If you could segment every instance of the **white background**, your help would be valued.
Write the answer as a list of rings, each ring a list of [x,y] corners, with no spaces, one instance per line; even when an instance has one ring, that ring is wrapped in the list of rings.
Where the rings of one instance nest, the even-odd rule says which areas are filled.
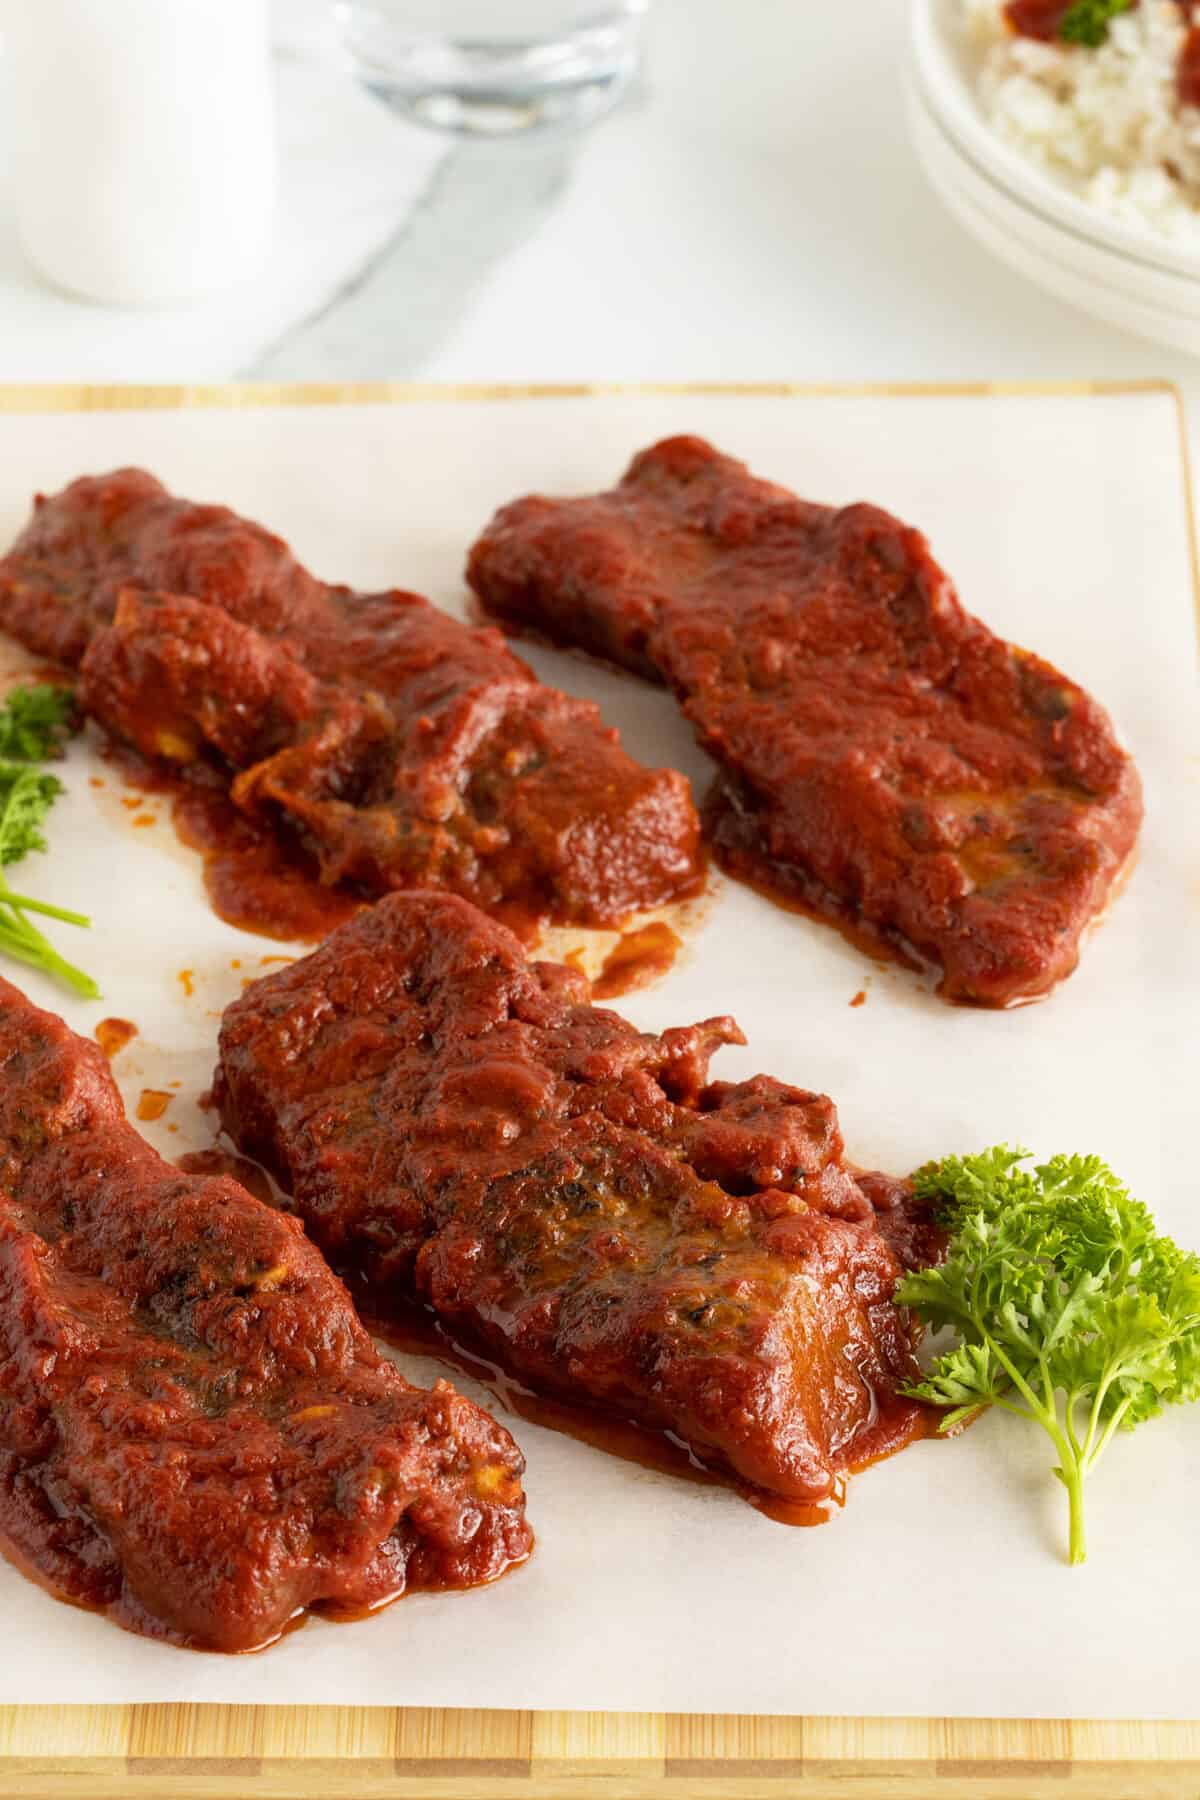
[[[7,542],[24,517],[30,486],[55,487],[80,470],[140,460],[183,493],[219,497],[282,530],[319,574],[369,586],[400,582],[459,608],[464,549],[495,504],[530,486],[563,491],[609,483],[633,449],[668,430],[701,429],[780,481],[839,503],[868,495],[923,523],[970,605],[996,628],[1059,662],[1109,704],[1144,773],[1148,815],[1137,869],[1070,980],[1047,1002],[1002,1015],[946,1008],[901,970],[876,970],[837,936],[718,878],[708,911],[671,976],[621,1005],[649,1028],[734,1010],[750,1044],[720,1054],[717,1073],[735,1078],[759,1068],[834,1095],[853,1158],[900,1172],[933,1155],[1007,1140],[1105,1155],[1181,1240],[1200,1245],[1194,1134],[1200,968],[1200,750],[1194,678],[1194,617],[1173,402],[1146,395],[1075,399],[628,399],[356,408],[0,417],[0,539]],[[375,1620],[341,1628],[316,1621],[260,1657],[232,1660],[173,1652],[63,1607],[0,1565],[0,1702],[213,1701],[997,1716],[1191,1716],[1200,1672],[1194,1499],[1200,1482],[1200,1409],[1118,1439],[1093,1483],[1089,1564],[1064,1564],[1065,1504],[1040,1435],[997,1416],[953,1443],[921,1443],[853,1481],[846,1510],[817,1531],[775,1525],[728,1491],[693,1487],[520,1424],[538,1550],[529,1565],[482,1594],[405,1600]],[[192,1103],[210,1076],[218,1011],[274,947],[220,925],[203,904],[196,861],[173,843],[167,822],[139,831],[83,745],[69,766],[70,793],[52,817],[53,857],[21,867],[26,886],[95,913],[95,929],[69,945],[104,984],[105,1001],[85,1007],[31,977],[29,991],[85,1031],[111,1012],[136,1020],[142,1035],[115,1065],[128,1097],[182,1078],[182,1097],[148,1134],[172,1155],[212,1128]],[[545,650],[533,659],[561,685],[597,696],[635,754],[703,775],[703,762],[663,693]]]
[[[900,82],[907,0],[652,0],[644,92],[578,144],[552,197],[534,206],[536,148],[494,145],[471,183],[438,165],[452,142],[395,120],[329,68],[295,62],[325,14],[325,0],[276,0],[280,37],[293,47],[280,69],[285,201],[269,273],[224,301],[167,315],[111,312],[79,305],[42,287],[24,265],[6,214],[0,165],[0,380],[219,380],[250,366],[284,329],[314,310],[398,230],[393,284],[363,330],[347,339],[334,329],[308,343],[288,373],[319,379],[370,376],[447,380],[724,379],[961,379],[1167,376],[1183,383],[1200,419],[1200,364],[1079,316],[993,261],[959,230],[927,188],[906,137]]]

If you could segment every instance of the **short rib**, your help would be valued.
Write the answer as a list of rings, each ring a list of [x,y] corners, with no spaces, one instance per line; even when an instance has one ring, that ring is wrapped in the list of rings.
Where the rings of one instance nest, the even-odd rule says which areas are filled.
[[[923,1411],[898,1391],[914,1375],[910,1323],[890,1299],[904,1258],[931,1257],[906,1184],[848,1169],[831,1101],[762,1076],[735,1084],[708,1082],[707,1063],[716,1047],[743,1039],[731,1018],[645,1035],[613,1012],[587,1004],[585,979],[565,966],[528,961],[510,932],[457,898],[419,893],[392,896],[335,931],[314,954],[253,984],[224,1014],[215,1095],[223,1123],[241,1149],[270,1168],[336,1266],[368,1284],[382,1316],[399,1299],[427,1304],[455,1340],[488,1353],[534,1389],[670,1431],[753,1490],[803,1504],[828,1499],[842,1473],[902,1445],[923,1427]]]
[[[491,1580],[529,1553],[520,1456],[507,1432],[443,1381],[429,1391],[413,1388],[375,1350],[343,1288],[295,1220],[254,1199],[233,1179],[186,1175],[164,1162],[128,1123],[102,1053],[0,981],[0,1543],[60,1597],[105,1610],[128,1628],[199,1648],[238,1652],[271,1643],[304,1608],[371,1609],[409,1589],[464,1588]]]
[[[594,705],[540,684],[494,630],[468,628],[410,592],[356,593],[320,582],[297,563],[282,540],[224,508],[177,500],[144,471],[123,470],[76,481],[54,498],[38,497],[32,519],[0,567],[0,624],[34,652],[81,671],[80,700],[105,727],[152,758],[184,770],[204,758],[225,772],[243,809],[280,823],[313,854],[326,881],[348,881],[370,896],[412,884],[443,886],[514,919],[600,926],[678,897],[698,884],[698,824],[686,781],[674,771],[645,769],[628,757]]]
[[[1102,910],[1134,847],[1141,818],[1140,780],[1104,712],[1083,690],[1036,656],[1002,641],[966,612],[921,535],[876,507],[855,504],[839,510],[803,502],[695,438],[675,438],[639,454],[615,491],[580,499],[525,498],[501,509],[473,549],[467,575],[487,608],[505,624],[584,648],[670,686],[720,772],[707,806],[706,828],[726,869],[893,952],[937,966],[945,999],[1000,1007],[1041,995],[1074,969],[1084,929]]]

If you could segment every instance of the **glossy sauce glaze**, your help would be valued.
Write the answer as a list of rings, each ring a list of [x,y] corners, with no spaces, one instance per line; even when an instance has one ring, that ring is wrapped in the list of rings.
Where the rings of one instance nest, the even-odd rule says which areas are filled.
[[[162,1160],[127,1122],[110,1070],[99,1049],[0,981],[0,1540],[59,1596],[100,1609],[127,1628],[171,1642],[233,1653],[265,1646],[303,1609],[325,1605],[375,1607],[410,1589],[476,1586],[527,1556],[520,1455],[506,1431],[444,1382],[427,1391],[411,1387],[371,1344],[344,1289],[293,1218],[259,1202],[229,1177],[184,1174]]]
[[[397,590],[363,593],[322,582],[300,565],[280,538],[226,508],[179,500],[143,470],[80,478],[54,497],[36,496],[32,518],[0,566],[0,624],[29,647],[78,671],[79,704],[107,730],[156,764],[207,769],[230,794],[238,811],[299,846],[326,884],[369,896],[417,886],[455,891],[508,918],[514,908],[534,922],[617,930],[636,915],[698,890],[701,880],[698,821],[687,782],[678,772],[635,764],[593,704],[541,684],[493,628],[470,628],[414,594]],[[240,910],[235,889],[288,884],[261,845],[231,876],[224,865],[211,873],[228,913]]]
[[[872,961],[898,966],[919,977],[931,993],[937,989],[937,966],[923,956],[898,932],[881,928],[864,919],[858,911],[803,868],[782,859],[774,860],[769,870],[764,869],[756,824],[748,812],[744,819],[735,795],[723,784],[716,784],[707,799],[701,816],[718,845],[721,864],[737,880],[783,910],[835,930],[844,942]]]
[[[108,1597],[101,1583],[83,1584],[73,1591],[60,1587],[35,1560],[23,1554],[14,1542],[0,1531],[0,1559],[22,1577],[58,1603],[108,1620],[116,1626],[170,1644],[174,1650],[208,1654],[213,1647],[164,1630],[153,1616],[139,1608],[125,1595],[117,1599]],[[341,1614],[317,1603],[308,1608],[300,1607],[254,1644],[232,1650],[221,1649],[221,1653],[242,1656],[257,1655],[271,1648],[284,1638],[303,1628],[311,1615],[329,1616],[333,1623],[341,1623]],[[390,1604],[402,1597],[398,1592],[382,1605]],[[349,1614],[351,1620],[362,1615]]]
[[[298,846],[238,812],[226,794],[204,783],[179,781],[171,813],[179,841],[202,854],[206,892],[216,916],[241,929],[281,941],[316,943],[368,902],[344,886],[331,886],[321,880],[316,864]]]
[[[735,876],[852,931],[870,933],[896,957],[915,953],[940,971],[939,996],[950,1002],[1002,1007],[1043,996],[1074,969],[1085,930],[1102,910],[1133,849],[1143,813],[1139,778],[1102,708],[1078,685],[1023,647],[1004,642],[966,611],[921,533],[869,503],[832,508],[800,499],[699,439],[678,436],[639,453],[615,489],[567,500],[532,494],[501,508],[471,550],[467,577],[487,610],[512,629],[533,628],[670,687],[719,773],[704,806],[705,832],[719,861]]]
[[[317,943],[371,901],[345,883],[333,887],[322,881],[317,864],[299,845],[238,810],[224,785],[205,763],[184,769],[150,761],[129,746],[109,740],[99,752],[120,779],[135,790],[134,807],[145,793],[170,799],[170,814],[179,842],[201,856],[206,894],[216,915],[237,928],[282,942]],[[659,979],[671,969],[682,946],[678,933],[667,923],[657,920],[623,933],[604,963],[593,988],[597,998],[613,998]],[[539,922],[525,907],[513,902],[494,911],[525,945],[537,944]]]
[[[222,1124],[239,1149],[268,1167],[322,1248],[387,1320],[399,1299],[432,1308],[451,1342],[474,1349],[553,1403],[581,1404],[686,1442],[705,1465],[731,1470],[741,1487],[805,1508],[834,1502],[843,1475],[921,1432],[923,1409],[901,1391],[915,1375],[912,1323],[890,1300],[902,1268],[933,1260],[929,1226],[906,1183],[849,1168],[830,1100],[761,1075],[737,1084],[707,1080],[710,1054],[742,1036],[728,1017],[650,1035],[588,1000],[585,979],[565,965],[527,961],[511,934],[452,896],[391,895],[334,933],[315,953],[252,986],[225,1010],[215,1094]]]
[[[826,1522],[830,1506],[793,1505],[739,1483],[729,1471],[703,1463],[689,1447],[667,1431],[655,1431],[632,1420],[585,1405],[537,1394],[481,1349],[470,1349],[453,1337],[430,1309],[395,1299],[385,1312],[370,1287],[350,1270],[346,1277],[360,1317],[372,1335],[402,1354],[433,1360],[482,1386],[502,1412],[545,1429],[552,1430],[638,1466],[695,1483],[727,1487],[772,1518],[791,1525],[808,1526]],[[208,1150],[187,1153],[175,1159],[177,1167],[189,1173],[230,1176],[261,1200],[290,1211],[290,1202],[268,1171],[252,1159],[216,1145]],[[906,1417],[899,1432],[881,1435],[879,1457],[894,1453],[924,1431],[924,1421]],[[844,1484],[839,1484],[835,1504],[844,1503]],[[856,1470],[879,1458],[868,1455]]]
[[[731,1471],[706,1460],[669,1431],[655,1431],[631,1419],[535,1392],[483,1352],[471,1350],[453,1339],[431,1310],[397,1304],[388,1314],[382,1314],[369,1290],[352,1280],[351,1287],[362,1319],[373,1335],[401,1353],[432,1359],[482,1385],[501,1411],[542,1428],[552,1430],[637,1466],[697,1484],[727,1488],[774,1521],[795,1527],[811,1527],[828,1522],[832,1512],[846,1504],[846,1480],[839,1474],[825,1502],[809,1504],[787,1500],[739,1481]],[[920,1439],[937,1433],[938,1415],[930,1410],[917,1412],[905,1404],[897,1416],[881,1415],[876,1435],[865,1440],[855,1461],[847,1466],[845,1474],[856,1474]]]
[[[814,1505],[787,1501],[739,1481],[729,1469],[701,1459],[694,1450],[669,1431],[653,1429],[615,1413],[533,1391],[489,1352],[456,1339],[431,1309],[390,1295],[387,1308],[362,1277],[349,1270],[345,1276],[360,1317],[373,1336],[402,1354],[433,1360],[482,1386],[502,1413],[563,1435],[648,1470],[698,1484],[725,1487],[777,1522],[799,1527],[822,1525],[845,1500],[846,1482],[839,1476],[826,1502]],[[216,1146],[177,1157],[176,1166],[191,1173],[230,1176],[264,1202],[291,1211],[290,1200],[262,1164],[227,1148]],[[920,1438],[936,1433],[938,1414],[905,1406],[896,1417],[883,1408],[875,1435],[866,1438],[846,1474],[858,1473]]]

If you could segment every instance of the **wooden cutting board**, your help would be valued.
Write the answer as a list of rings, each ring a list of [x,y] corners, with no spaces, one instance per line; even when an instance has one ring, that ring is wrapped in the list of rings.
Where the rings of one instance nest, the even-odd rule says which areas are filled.
[[[699,1715],[161,1705],[0,1709],[0,1793],[36,1800],[72,1795],[94,1800],[209,1797],[213,1800],[398,1800],[440,1794],[491,1800],[556,1800],[565,1794],[621,1800],[765,1800],[796,1792],[811,1800],[852,1793],[859,1800],[1152,1800],[1174,1800],[1200,1793],[1200,1724],[962,1719],[836,1719]]]
[[[620,1800],[765,1800],[795,1791],[810,1800],[852,1793],[859,1800],[1002,1800],[1176,1800],[1200,1793],[1200,1721],[1092,1721],[1041,1719],[852,1718],[380,1708],[179,1705],[0,1707],[0,1795],[45,1800],[71,1795],[86,1800],[211,1800],[398,1800],[439,1794],[493,1800],[556,1800],[564,1794]],[[398,383],[291,387],[134,388],[0,387],[0,409],[18,411],[402,401],[431,391]],[[771,384],[738,391],[770,393],[1072,393],[1164,390],[1166,383],[1150,382],[818,388]],[[604,391],[581,385],[569,388],[470,387],[452,390],[463,398]],[[1179,401],[1180,432],[1185,468],[1189,449]],[[969,1646],[948,1643],[947,1655],[969,1654]]]

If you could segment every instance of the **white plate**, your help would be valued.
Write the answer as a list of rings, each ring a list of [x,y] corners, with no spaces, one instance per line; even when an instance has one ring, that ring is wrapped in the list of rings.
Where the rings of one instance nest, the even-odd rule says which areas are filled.
[[[0,543],[20,527],[33,488],[52,490],[80,472],[140,461],[185,495],[229,502],[281,530],[318,573],[370,587],[398,581],[460,609],[463,552],[496,504],[532,487],[567,493],[610,484],[635,449],[673,430],[705,433],[773,478],[833,503],[871,497],[924,526],[972,606],[998,630],[1057,661],[1109,704],[1144,773],[1149,813],[1138,867],[1073,977],[1046,1003],[1001,1015],[946,1008],[900,970],[877,971],[838,937],[726,882],[671,976],[622,1006],[647,1028],[735,1010],[750,1042],[718,1058],[718,1073],[735,1079],[759,1068],[833,1094],[853,1156],[893,1171],[1002,1139],[1105,1155],[1181,1239],[1200,1245],[1193,1096],[1200,1043],[1200,807],[1191,574],[1175,401],[1164,391],[1083,396],[645,394],[529,400],[0,415]],[[202,1701],[889,1715],[1190,1717],[1200,1688],[1194,1495],[1200,1490],[1200,1407],[1116,1442],[1090,1496],[1091,1562],[1075,1570],[1061,1562],[1065,1516],[1047,1445],[999,1417],[950,1444],[922,1443],[853,1481],[846,1511],[820,1530],[787,1530],[722,1490],[689,1487],[518,1421],[538,1548],[530,1564],[483,1594],[414,1598],[354,1627],[314,1622],[261,1657],[235,1660],[180,1654],[60,1605],[1,1566],[0,1703]],[[170,1154],[203,1140],[212,1122],[192,1104],[210,1076],[219,1010],[276,947],[222,926],[204,905],[196,861],[174,844],[168,824],[134,830],[106,771],[81,744],[66,767],[69,792],[51,819],[52,855],[21,867],[23,885],[95,912],[95,930],[70,947],[104,984],[104,1003],[82,1006],[32,978],[28,990],[87,1033],[104,1013],[132,1018],[143,1033],[115,1065],[127,1096],[181,1078],[184,1096],[146,1133]],[[567,656],[538,650],[530,658],[558,683],[598,698],[636,755],[706,769],[667,695]],[[418,1379],[433,1367],[403,1358]]]

